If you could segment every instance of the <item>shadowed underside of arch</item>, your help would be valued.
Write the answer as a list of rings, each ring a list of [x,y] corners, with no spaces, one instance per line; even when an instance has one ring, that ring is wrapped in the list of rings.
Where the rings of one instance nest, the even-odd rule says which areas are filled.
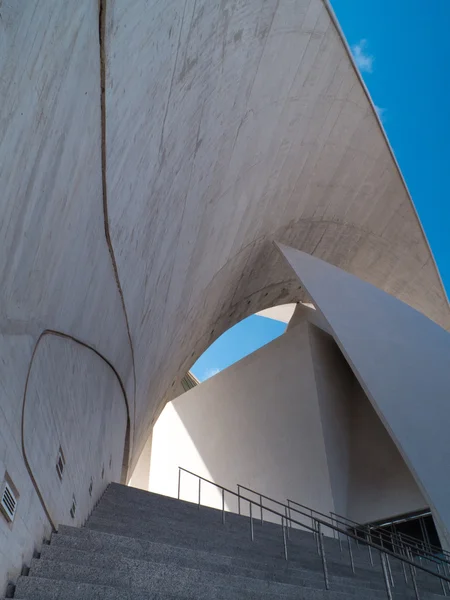
[[[206,0],[107,1],[106,6],[106,158],[110,228],[135,351],[137,386],[137,437],[140,447],[176,381],[214,339],[240,319],[268,306],[302,299],[303,291],[274,251],[273,239],[327,260],[390,293],[447,327],[450,323],[448,304],[428,245],[404,183],[371,103],[328,7],[322,0],[215,1]]]
[[[44,329],[63,331],[97,350],[117,370],[130,402],[131,469],[162,406],[188,367],[224,331],[244,317],[275,304],[301,300],[305,293],[273,247],[274,239],[330,262],[394,295],[448,329],[450,324],[448,303],[426,239],[378,119],[329,8],[320,0],[100,0],[101,12],[92,0],[58,4],[58,10],[32,0],[3,6],[0,27],[0,92],[4,92],[0,123],[0,206],[3,218],[0,224],[0,335],[6,346],[19,335],[37,338]]]

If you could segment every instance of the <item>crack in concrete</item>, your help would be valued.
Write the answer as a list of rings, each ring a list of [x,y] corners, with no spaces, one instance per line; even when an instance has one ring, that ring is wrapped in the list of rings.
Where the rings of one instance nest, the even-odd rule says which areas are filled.
[[[107,0],[99,0],[99,41],[100,63],[100,87],[101,117],[101,157],[102,179],[102,193],[104,220],[104,229],[106,241],[111,259],[115,279],[121,301],[125,319],[130,348],[132,361],[133,379],[134,384],[133,397],[133,424],[131,440],[130,456],[134,443],[136,416],[136,375],[134,350],[126,307],[122,287],[120,282],[117,264],[110,234],[108,210],[107,185],[107,176],[106,172],[107,166],[106,143],[106,51],[105,47],[106,19],[106,10]]]

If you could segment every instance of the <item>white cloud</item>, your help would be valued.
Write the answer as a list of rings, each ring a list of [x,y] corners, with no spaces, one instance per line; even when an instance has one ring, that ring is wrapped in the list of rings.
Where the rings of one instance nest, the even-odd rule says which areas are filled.
[[[367,40],[362,38],[359,42],[351,47],[352,53],[354,57],[358,69],[362,72],[372,73],[373,70],[374,56],[369,54],[366,50],[367,46]]]
[[[206,370],[203,375],[202,381],[204,381],[214,376],[215,375],[220,372],[220,369],[218,368],[210,368]]]
[[[382,123],[384,122],[385,115],[386,113],[386,109],[378,106],[376,105],[374,105],[379,118]]]

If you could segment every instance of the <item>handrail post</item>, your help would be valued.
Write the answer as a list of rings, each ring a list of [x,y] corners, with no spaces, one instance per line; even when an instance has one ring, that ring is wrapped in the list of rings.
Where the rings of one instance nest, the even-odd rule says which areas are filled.
[[[238,513],[240,516],[241,512],[241,506],[240,499],[241,501],[240,494],[240,486],[239,484],[237,485],[238,491]]]
[[[222,524],[225,524],[225,491],[222,487]]]
[[[420,600],[419,595],[416,578],[415,568],[414,566],[410,564],[411,577],[415,594],[416,598],[416,600]],[[408,548],[408,553],[410,561],[414,562],[413,559],[412,553],[410,548]]]
[[[354,563],[352,550],[351,545],[351,541],[350,537],[347,536],[348,544],[349,555],[352,571],[354,575],[355,573],[355,568]]]
[[[445,587],[444,580],[442,579],[440,579],[440,581],[444,597],[445,596],[447,596],[446,588]],[[438,563],[437,566],[437,571],[440,576],[440,567]]]
[[[263,513],[262,496],[260,493],[260,511],[261,525],[263,525]]]
[[[318,526],[319,524],[314,520],[312,520],[313,529],[316,542],[317,552],[320,557],[320,546],[319,537],[317,533]]]
[[[385,559],[386,558],[384,553],[380,551],[380,555],[382,568],[383,576],[385,584],[387,595],[388,600],[393,600],[392,592],[391,589],[389,581],[387,569]]]
[[[200,510],[201,498],[201,478],[199,478],[198,484],[198,510]]]
[[[390,577],[392,587],[394,587],[395,586],[393,577],[392,570],[389,558],[389,555],[385,555],[387,565]]]
[[[250,521],[251,539],[251,541],[254,541],[254,531],[253,526],[252,507],[252,503],[253,502],[249,501],[249,505]]]
[[[402,568],[405,581],[405,585],[406,584],[408,583],[407,573],[404,561],[402,560],[401,559]],[[403,548],[402,547],[402,551],[406,557],[406,550]]]
[[[290,530],[288,516],[288,507],[285,507],[286,526],[287,530],[287,538],[290,539]]]
[[[180,492],[181,476],[181,470],[179,467],[178,478],[178,500],[180,500]]]
[[[368,544],[367,543],[369,558],[372,568],[374,565],[373,559],[372,555],[371,546]],[[365,537],[365,538],[368,543],[368,536],[366,532]]]
[[[322,561],[323,570],[325,585],[325,589],[329,591],[329,582],[327,565],[326,561],[324,544],[323,537],[321,529],[321,524],[317,521],[317,531],[319,540],[320,548],[320,553]]]
[[[286,534],[284,522],[284,518],[282,515],[281,519],[282,529],[283,539],[284,553],[285,559],[287,562],[288,558],[288,551],[287,547]]]

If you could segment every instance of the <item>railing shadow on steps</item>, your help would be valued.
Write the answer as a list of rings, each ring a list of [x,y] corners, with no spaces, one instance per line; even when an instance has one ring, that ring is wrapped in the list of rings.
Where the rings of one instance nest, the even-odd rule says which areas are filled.
[[[431,565],[435,567],[438,575],[442,569],[444,575],[450,576],[450,563],[444,552],[439,554],[425,548],[419,548],[416,543],[411,543],[403,540],[397,535],[381,531],[377,529],[373,530],[352,520],[332,512],[328,515],[292,500],[287,499],[286,504],[275,500],[248,487],[238,484],[238,492],[242,489],[252,493],[260,498],[260,503],[264,499],[284,507],[289,515],[293,511],[311,518],[314,514],[322,517],[332,524],[341,525],[353,532],[356,537],[356,545],[365,545],[368,540],[373,541],[373,533],[375,533],[375,538],[384,549],[390,546],[392,550],[397,557],[404,556],[408,558],[417,556],[421,562],[426,559]],[[341,551],[342,551],[342,540],[335,530],[333,537],[338,539]],[[371,554],[370,546],[368,546],[370,561],[373,567],[373,562]],[[302,508],[308,512],[298,510],[295,506]],[[417,542],[417,539],[406,536],[415,542]],[[448,590],[444,589],[444,596]],[[389,560],[388,565],[390,571]]]
[[[289,529],[295,527],[305,529],[313,534],[322,566],[325,589],[330,590],[330,582],[324,540],[323,530],[332,530],[341,539],[347,539],[352,572],[356,572],[351,543],[361,542],[358,536],[320,517],[296,510],[297,514],[302,514],[311,521],[311,525],[296,520],[289,513],[289,506],[248,488],[244,488],[260,497],[258,502],[240,493],[244,486],[238,485],[238,492],[231,490],[182,467],[178,467],[178,499],[181,500],[181,474],[185,473],[196,478],[198,482],[198,495],[197,504],[200,511],[201,503],[202,482],[211,485],[220,490],[222,499],[221,520],[224,525],[226,521],[226,513],[225,504],[225,493],[237,499],[238,507],[238,514],[241,514],[241,502],[248,503],[249,509],[249,522],[250,538],[253,543],[255,538],[254,529],[254,509],[259,512],[261,523],[264,523],[264,512],[269,513],[280,520],[282,541],[285,560],[289,559]],[[401,563],[406,586],[408,584],[407,567],[409,568],[411,580],[416,600],[420,600],[417,581],[417,571],[430,575],[440,582],[443,595],[447,597],[447,592],[450,588],[450,579],[447,575],[435,572],[421,564],[416,564],[411,556],[401,556],[390,550],[369,540],[365,540],[364,544],[369,550],[370,560],[373,565],[372,551],[379,553],[383,578],[388,600],[393,600],[392,590],[394,583],[389,558],[397,560]],[[285,508],[282,513],[263,504],[263,499],[269,500]]]
[[[333,512],[328,515],[292,500],[288,499],[285,504],[238,483],[238,494],[243,489],[254,494],[259,497],[261,504],[264,499],[284,507],[289,516],[293,511],[306,517],[313,518],[313,515],[319,515],[327,521],[328,525],[333,524],[342,525],[353,532],[357,547],[361,545],[367,547],[371,565],[374,566],[371,549],[373,542],[373,535],[356,522],[341,516]],[[389,534],[380,535],[377,530],[376,534],[381,543],[376,545],[386,549],[386,543],[391,544],[392,552],[398,560],[406,558],[414,562],[414,555],[418,556],[420,561],[427,560],[436,570],[435,575],[440,576],[442,570],[444,576],[441,580],[442,593],[445,597],[450,590],[450,586],[447,581],[447,590],[443,582],[445,578],[450,578],[450,564],[446,559],[431,552],[417,552],[417,547],[403,543]],[[388,554],[386,555],[386,561],[392,586],[394,580]],[[348,547],[352,571],[355,572],[352,550],[350,543]],[[338,539],[342,553],[342,540],[336,529],[332,528],[334,533],[333,537]],[[405,564],[403,561],[402,568],[405,580],[407,579]],[[307,513],[294,507],[296,506],[305,509]],[[420,566],[415,563],[415,567]],[[346,537],[348,542],[350,538]]]

